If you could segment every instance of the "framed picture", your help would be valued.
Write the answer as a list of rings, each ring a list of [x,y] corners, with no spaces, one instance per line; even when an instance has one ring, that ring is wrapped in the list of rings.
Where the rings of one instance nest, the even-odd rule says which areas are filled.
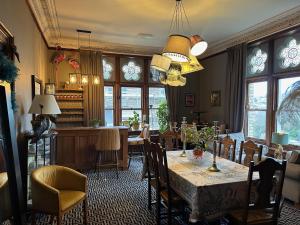
[[[46,83],[45,86],[45,94],[52,95],[54,95],[56,90],[55,89],[55,83]]]
[[[211,105],[212,106],[221,106],[221,91],[219,90],[215,91],[211,91],[210,99]]]
[[[34,75],[31,76],[32,80],[31,78],[32,84],[32,99],[33,99],[35,95],[41,95],[43,94],[42,85],[42,81]]]
[[[193,107],[195,103],[195,98],[194,94],[186,93],[185,96],[185,106],[188,107]]]

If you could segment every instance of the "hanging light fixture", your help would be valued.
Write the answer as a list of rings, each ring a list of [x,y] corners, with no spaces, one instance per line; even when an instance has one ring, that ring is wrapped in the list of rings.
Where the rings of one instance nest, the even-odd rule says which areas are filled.
[[[191,43],[190,45],[190,40],[188,37],[181,35],[170,35],[168,39],[167,43],[163,51],[163,54],[161,55],[169,57],[172,61],[179,62],[187,62],[189,61],[190,49]]]
[[[152,58],[150,66],[154,69],[157,69],[155,70],[166,72],[169,68],[171,63],[171,59],[168,57],[156,54],[154,54]]]
[[[173,86],[184,86],[186,83],[186,78],[181,75],[183,75],[204,69],[195,56],[198,56],[204,52],[207,48],[207,42],[204,41],[203,38],[198,35],[192,35],[190,38],[184,35],[184,24],[183,17],[184,17],[189,28],[191,31],[191,27],[183,5],[181,0],[175,0],[176,2],[175,9],[173,14],[169,33],[171,33],[169,36],[165,46],[163,50],[162,55],[154,54],[151,63],[151,68],[156,70],[165,72],[160,77],[160,82],[163,84]],[[172,31],[175,31],[172,35],[171,30]],[[170,60],[166,60],[167,57]]]
[[[198,35],[194,35],[190,37],[191,43],[191,54],[194,56],[198,56],[205,52],[206,48],[207,50],[208,45],[206,41],[204,41],[202,37]]]

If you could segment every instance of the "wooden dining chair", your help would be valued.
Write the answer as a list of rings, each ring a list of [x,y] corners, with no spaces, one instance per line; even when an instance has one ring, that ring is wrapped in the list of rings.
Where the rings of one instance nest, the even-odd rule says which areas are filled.
[[[144,146],[145,150],[145,157],[146,175],[147,180],[148,196],[148,209],[150,210],[152,209],[152,205],[156,203],[156,201],[152,201],[152,188],[156,189],[155,171],[154,170],[154,156],[153,152],[155,151],[153,143],[148,140],[145,140]]]
[[[167,151],[178,150],[179,146],[180,133],[179,135],[178,132],[168,130],[161,134],[160,135],[160,140],[162,145]]]
[[[226,159],[230,159],[231,161],[235,162],[236,143],[236,142],[237,141],[232,139],[228,136],[224,137],[219,143],[218,156]]]
[[[282,196],[282,190],[285,174],[286,166],[286,162],[285,160],[280,163],[272,158],[268,158],[255,165],[252,160],[250,163],[248,178],[248,188],[246,196],[246,203],[243,209],[233,211],[229,214],[229,218],[232,224],[247,225],[253,224],[257,225],[262,224],[277,224],[279,215],[279,209],[280,203]],[[253,176],[254,172],[259,172],[259,181],[256,186],[255,201],[251,203],[251,191],[253,188],[253,182],[254,184]],[[278,180],[278,182],[273,182],[275,173]],[[275,196],[272,194],[272,190],[276,192]]]
[[[250,162],[253,161],[254,161],[254,155],[257,154],[258,154],[258,162],[260,162],[262,157],[262,150],[263,146],[261,145],[259,145],[259,146],[252,141],[253,140],[249,140],[245,142],[243,141],[241,142],[239,156],[238,162],[239,164],[243,164],[247,166],[249,166]],[[242,163],[242,157],[243,153],[245,153],[245,157],[244,158]]]
[[[167,209],[167,224],[170,225],[172,224],[173,215],[184,214],[185,201],[173,191],[170,185],[169,176],[168,165],[167,161],[166,150],[162,148],[160,144],[153,143],[153,148],[151,148],[151,152],[153,160],[153,164],[154,168],[156,185],[156,218],[157,224],[160,224],[161,220],[166,215],[161,212],[161,205],[165,206]]]

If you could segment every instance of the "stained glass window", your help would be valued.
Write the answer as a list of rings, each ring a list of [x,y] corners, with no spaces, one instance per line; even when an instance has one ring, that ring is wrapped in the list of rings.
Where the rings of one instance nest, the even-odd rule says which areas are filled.
[[[299,65],[300,63],[300,43],[297,43],[296,39],[292,39],[288,42],[287,46],[282,49],[280,53],[280,57],[282,60],[281,66],[282,68],[295,67]]]
[[[111,64],[106,61],[106,59],[103,59],[103,72],[104,80],[110,80],[112,76],[112,71],[113,69]]]
[[[260,47],[256,47],[249,50],[250,54],[248,55],[247,70],[247,75],[249,76],[253,76],[262,74],[266,72],[267,70],[267,65],[268,55],[266,51]]]
[[[102,61],[103,75],[104,81],[108,81],[111,82],[115,81],[115,66],[116,60],[114,56],[108,56],[106,55],[102,57]]]
[[[129,61],[127,65],[123,65],[122,70],[124,74],[124,78],[128,81],[138,81],[140,78],[141,74],[141,70],[140,66],[136,65],[134,61]]]
[[[144,60],[140,58],[136,57],[123,57],[121,58],[120,59],[120,63],[121,81],[124,82],[142,82],[143,80],[143,76]]]

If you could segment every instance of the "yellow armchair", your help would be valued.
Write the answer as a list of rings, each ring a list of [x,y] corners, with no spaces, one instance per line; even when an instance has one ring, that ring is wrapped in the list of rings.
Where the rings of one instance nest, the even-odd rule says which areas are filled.
[[[35,213],[40,212],[48,214],[51,214],[53,220],[53,216],[57,216],[57,224],[60,225],[63,215],[70,210],[83,201],[84,219],[84,223],[87,224],[87,177],[84,175],[72,169],[65,167],[54,165],[39,168],[32,172],[31,176],[32,192],[32,207],[33,211],[32,218],[32,224],[35,224]]]
[[[6,172],[2,172],[4,173],[0,173],[0,213],[1,217],[0,218],[0,225],[4,221],[11,218],[12,217],[12,213],[10,201],[10,196],[8,182],[8,177]]]

